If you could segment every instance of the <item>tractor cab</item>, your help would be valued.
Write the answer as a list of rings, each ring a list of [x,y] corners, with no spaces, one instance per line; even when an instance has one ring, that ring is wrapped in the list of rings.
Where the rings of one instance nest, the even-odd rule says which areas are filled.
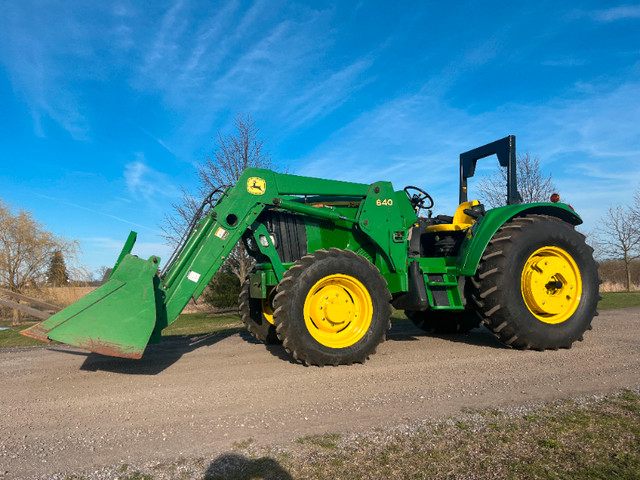
[[[431,196],[423,189],[413,186],[407,186],[404,190],[407,194],[411,203],[418,213],[423,209],[428,210],[428,217],[419,217],[418,221],[411,231],[409,251],[409,257],[439,257],[456,255],[469,228],[486,214],[484,205],[477,200],[467,200],[467,178],[474,176],[477,160],[496,154],[501,166],[507,168],[507,193],[506,197],[508,205],[521,203],[522,199],[517,189],[515,158],[515,136],[510,135],[502,139],[460,154],[460,179],[459,204],[453,216],[443,215],[432,216],[431,212],[434,202]]]

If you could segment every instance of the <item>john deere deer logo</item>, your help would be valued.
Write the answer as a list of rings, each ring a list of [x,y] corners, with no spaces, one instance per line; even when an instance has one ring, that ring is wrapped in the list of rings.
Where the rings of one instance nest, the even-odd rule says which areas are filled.
[[[250,177],[247,182],[247,190],[250,194],[257,195],[263,195],[266,190],[266,182],[264,179],[257,177]]]

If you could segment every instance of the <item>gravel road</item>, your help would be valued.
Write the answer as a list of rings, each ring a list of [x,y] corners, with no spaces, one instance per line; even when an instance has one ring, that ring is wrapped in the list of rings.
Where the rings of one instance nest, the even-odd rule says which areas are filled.
[[[364,365],[317,368],[293,363],[281,347],[264,347],[245,335],[199,337],[193,342],[172,341],[149,349],[141,361],[114,359],[64,346],[0,350],[0,478],[47,478],[57,472],[77,472],[102,466],[203,456],[211,458],[250,438],[258,445],[284,445],[306,435],[330,432],[353,432],[451,416],[467,408],[511,407],[581,395],[637,387],[640,382],[640,308],[605,311],[593,321],[594,329],[570,350],[540,352],[511,350],[500,345],[484,328],[463,336],[430,337],[406,324],[396,325],[373,357]]]

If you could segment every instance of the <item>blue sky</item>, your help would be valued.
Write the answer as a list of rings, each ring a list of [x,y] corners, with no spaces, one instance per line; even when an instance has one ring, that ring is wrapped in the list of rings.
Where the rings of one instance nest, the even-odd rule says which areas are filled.
[[[139,232],[136,254],[169,256],[158,227],[183,188],[196,189],[196,167],[213,148],[216,132],[230,133],[236,113],[252,114],[275,163],[297,174],[364,182],[392,180],[397,189],[414,183],[428,190],[436,200],[435,213],[452,213],[457,200],[458,153],[510,134],[516,134],[518,149],[539,157],[544,171],[551,174],[562,195],[584,218],[587,232],[611,204],[629,202],[640,181],[640,4],[628,2],[351,2],[207,1],[101,2],[5,0],[0,5],[0,198],[18,208],[28,209],[54,233],[79,241],[83,251],[80,261],[92,269],[112,265],[130,229]]]

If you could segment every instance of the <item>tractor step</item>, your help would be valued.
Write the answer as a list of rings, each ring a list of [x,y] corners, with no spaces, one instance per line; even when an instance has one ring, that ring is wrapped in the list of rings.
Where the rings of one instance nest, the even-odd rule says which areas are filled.
[[[426,274],[427,295],[429,302],[430,308],[434,310],[460,310],[464,309],[462,301],[462,297],[459,290],[458,280],[457,276],[449,274]]]

